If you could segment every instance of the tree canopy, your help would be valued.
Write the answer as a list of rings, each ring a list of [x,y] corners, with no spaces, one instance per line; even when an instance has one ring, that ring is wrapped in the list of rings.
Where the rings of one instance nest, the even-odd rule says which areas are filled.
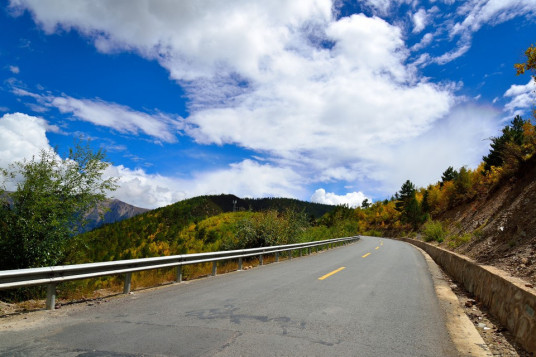
[[[112,178],[103,179],[104,170],[111,164],[104,161],[105,153],[101,150],[93,152],[89,144],[77,142],[75,148],[70,150],[67,158],[63,159],[53,150],[42,150],[38,156],[31,159],[13,163],[7,168],[1,169],[0,173],[5,182],[17,183],[15,192],[2,194],[0,209],[0,253],[3,257],[0,269],[15,269],[53,265],[58,264],[63,256],[66,243],[85,223],[85,214],[105,198],[106,193],[116,188],[116,180]]]
[[[514,145],[521,146],[523,143],[524,135],[524,131],[523,127],[525,122],[518,114],[512,121],[510,125],[506,125],[502,130],[502,135],[500,136],[491,138],[490,151],[488,155],[483,157],[483,160],[485,164],[484,169],[485,171],[489,171],[492,166],[500,167],[504,161],[504,157],[509,146]]]

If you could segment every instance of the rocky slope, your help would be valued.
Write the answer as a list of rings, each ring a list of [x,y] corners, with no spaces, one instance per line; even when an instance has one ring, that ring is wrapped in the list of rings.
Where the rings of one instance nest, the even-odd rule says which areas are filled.
[[[485,198],[454,208],[439,218],[447,224],[451,234],[463,235],[469,232],[471,236],[471,240],[453,250],[471,257],[480,263],[495,266],[508,272],[512,275],[525,279],[529,283],[536,286],[536,160],[530,160],[520,171],[518,175],[499,187]],[[447,242],[442,244],[448,248]]]

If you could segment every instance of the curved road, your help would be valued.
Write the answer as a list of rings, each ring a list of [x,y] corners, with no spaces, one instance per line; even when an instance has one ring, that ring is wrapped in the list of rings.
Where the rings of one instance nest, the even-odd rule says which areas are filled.
[[[386,239],[363,237],[359,242],[319,254],[268,265],[248,271],[227,274],[134,294],[98,305],[46,313],[46,318],[23,329],[0,330],[0,355],[21,356],[297,356],[456,356],[457,352],[448,335],[427,265],[421,253],[408,244]]]

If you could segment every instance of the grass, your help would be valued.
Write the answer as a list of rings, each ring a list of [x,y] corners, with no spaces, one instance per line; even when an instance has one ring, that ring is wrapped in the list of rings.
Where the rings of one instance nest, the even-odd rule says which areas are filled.
[[[449,237],[448,239],[448,243],[447,243],[450,248],[456,248],[471,241],[471,240],[473,236],[471,233],[466,233],[462,235],[454,235]]]

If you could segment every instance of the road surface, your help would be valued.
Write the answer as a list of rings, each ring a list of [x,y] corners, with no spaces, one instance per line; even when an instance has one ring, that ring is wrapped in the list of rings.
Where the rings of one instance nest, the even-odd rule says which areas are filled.
[[[315,356],[456,356],[457,352],[449,337],[427,265],[421,253],[406,243],[386,239],[363,237],[359,242],[310,256],[272,264],[250,270],[221,275],[143,292],[139,292],[98,305],[42,313],[46,318],[26,326],[0,330],[0,355],[21,356]]]

